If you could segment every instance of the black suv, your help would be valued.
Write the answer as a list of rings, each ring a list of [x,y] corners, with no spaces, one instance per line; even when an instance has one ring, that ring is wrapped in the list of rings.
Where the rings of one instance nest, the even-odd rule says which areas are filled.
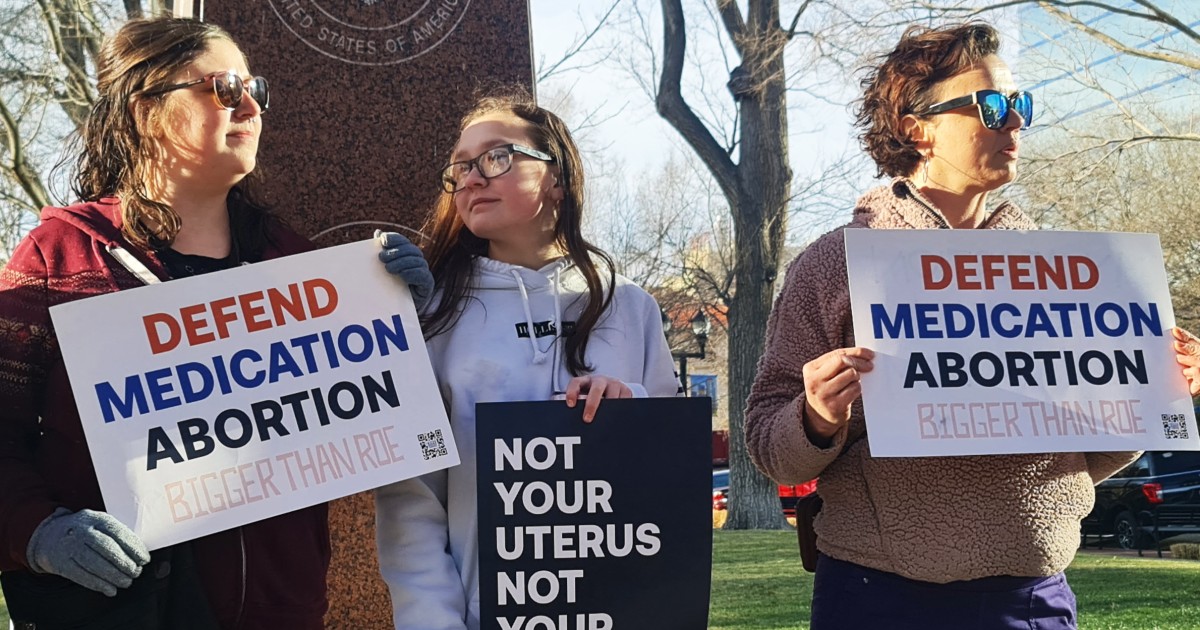
[[[1163,451],[1145,453],[1132,464],[1096,486],[1096,501],[1092,512],[1081,522],[1085,545],[1089,535],[1098,535],[1102,540],[1110,535],[1122,549],[1139,549],[1151,547],[1163,538],[1178,534],[1200,532],[1200,451]]]

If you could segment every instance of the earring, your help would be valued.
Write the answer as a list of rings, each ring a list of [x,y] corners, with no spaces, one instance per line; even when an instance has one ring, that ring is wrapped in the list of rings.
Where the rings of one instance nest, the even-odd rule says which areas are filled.
[[[923,184],[928,186],[929,180],[929,168],[930,160],[929,156],[924,156],[922,161],[923,163],[922,170]]]

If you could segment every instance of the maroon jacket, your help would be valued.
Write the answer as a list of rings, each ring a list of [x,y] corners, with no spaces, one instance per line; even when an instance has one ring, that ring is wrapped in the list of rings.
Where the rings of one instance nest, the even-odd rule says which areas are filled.
[[[0,545],[0,572],[28,570],[26,549],[33,530],[57,508],[105,510],[49,312],[50,306],[143,285],[105,250],[114,243],[132,253],[160,278],[167,279],[166,270],[153,253],[131,246],[121,235],[121,215],[119,201],[109,197],[98,202],[43,210],[42,223],[20,242],[7,265],[0,272]],[[322,629],[326,602],[326,575],[330,554],[326,504],[322,504],[195,540],[192,546],[201,578],[222,628],[250,629]],[[312,243],[283,227],[274,228],[263,258],[270,259],[314,249]]]

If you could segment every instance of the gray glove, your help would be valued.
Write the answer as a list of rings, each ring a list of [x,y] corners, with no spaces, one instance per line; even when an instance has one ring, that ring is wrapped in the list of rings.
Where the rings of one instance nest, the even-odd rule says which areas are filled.
[[[388,272],[401,277],[409,286],[416,309],[420,312],[431,298],[434,287],[434,279],[427,262],[419,248],[402,235],[394,232],[377,232],[375,236],[382,248],[379,257]]]
[[[89,589],[100,592],[110,597],[115,596],[118,588],[128,588],[150,558],[149,552],[135,533],[109,514],[85,509],[74,513],[60,507],[34,530],[27,549],[27,559],[34,572],[58,575]]]

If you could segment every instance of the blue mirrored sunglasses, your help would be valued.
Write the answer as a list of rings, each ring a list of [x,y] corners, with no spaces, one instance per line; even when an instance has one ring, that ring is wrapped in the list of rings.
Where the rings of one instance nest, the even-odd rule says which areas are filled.
[[[1033,121],[1033,98],[1029,92],[1020,91],[1007,95],[995,90],[981,90],[974,93],[933,105],[917,115],[926,116],[944,113],[967,106],[976,105],[982,122],[988,129],[999,130],[1005,126],[1010,110],[1016,112],[1021,118],[1021,129],[1027,129]]]

